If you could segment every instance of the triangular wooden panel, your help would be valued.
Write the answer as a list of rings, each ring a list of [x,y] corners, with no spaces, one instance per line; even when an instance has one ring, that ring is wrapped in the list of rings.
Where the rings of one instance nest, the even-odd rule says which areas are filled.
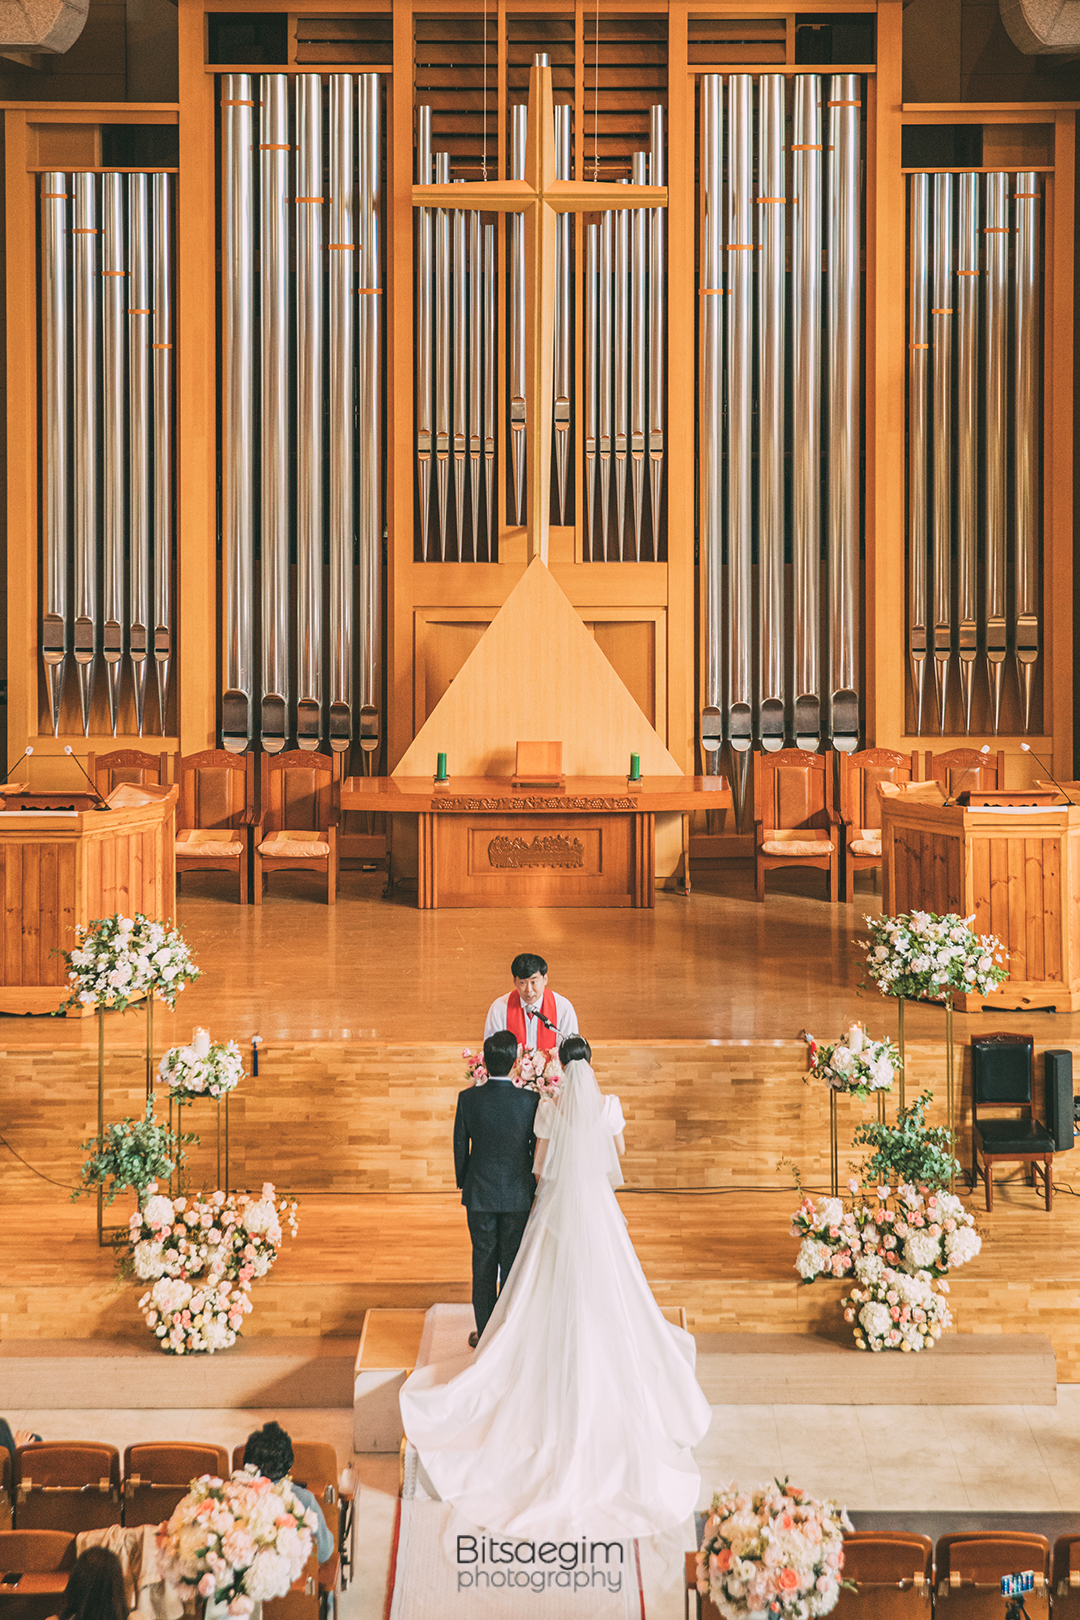
[[[681,774],[678,765],[545,565],[538,558],[529,566],[396,767],[395,776],[433,775],[439,751],[447,753],[450,776],[511,776],[517,741],[562,740],[564,770],[568,776],[628,774],[630,752],[639,753],[643,775]]]

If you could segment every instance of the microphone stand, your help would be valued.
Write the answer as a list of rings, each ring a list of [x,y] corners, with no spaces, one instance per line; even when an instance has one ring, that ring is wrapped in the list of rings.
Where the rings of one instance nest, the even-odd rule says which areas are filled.
[[[21,754],[16,756],[2,778],[0,785],[3,785],[7,783],[16,765],[19,761],[32,755],[34,751],[32,746],[27,745]]]
[[[1036,755],[1027,743],[1021,743],[1021,750],[1028,754],[1046,771],[1052,783],[1065,798],[1068,806],[1075,807],[1075,803],[1064,788],[1057,780],[1050,769],[1040,757]]]
[[[112,808],[101,794],[93,780],[77,756],[75,756],[71,745],[65,745],[64,753],[72,758],[82,773],[99,802],[93,807],[96,812],[111,812]]]

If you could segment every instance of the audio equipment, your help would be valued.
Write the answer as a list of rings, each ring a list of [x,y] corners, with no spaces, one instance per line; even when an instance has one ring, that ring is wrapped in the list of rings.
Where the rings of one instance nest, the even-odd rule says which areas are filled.
[[[1055,1152],[1070,1151],[1074,1145],[1074,1116],[1073,1063],[1071,1051],[1063,1049],[1049,1049],[1044,1052],[1045,1102],[1045,1124],[1053,1138]]]

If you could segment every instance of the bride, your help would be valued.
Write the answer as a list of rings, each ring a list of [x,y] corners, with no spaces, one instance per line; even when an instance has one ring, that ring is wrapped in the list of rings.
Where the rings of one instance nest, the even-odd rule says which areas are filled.
[[[512,1535],[646,1537],[683,1523],[694,1511],[701,1481],[690,1451],[708,1429],[711,1411],[694,1376],[694,1340],[666,1321],[652,1297],[613,1190],[620,1183],[623,1118],[618,1097],[600,1095],[587,1041],[573,1035],[559,1049],[564,1072],[556,1104],[542,1098],[535,1120],[537,1193],[516,1260],[474,1355],[419,1368],[400,1390],[404,1427],[435,1490],[475,1526]]]

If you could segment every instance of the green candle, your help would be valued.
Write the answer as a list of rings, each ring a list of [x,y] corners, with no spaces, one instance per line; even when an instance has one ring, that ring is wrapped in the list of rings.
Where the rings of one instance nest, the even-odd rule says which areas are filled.
[[[437,761],[436,780],[440,781],[444,781],[448,779],[447,768],[447,755],[444,751],[437,754]]]
[[[638,753],[632,752],[630,755],[630,766],[629,779],[636,782],[641,780],[640,757]]]

